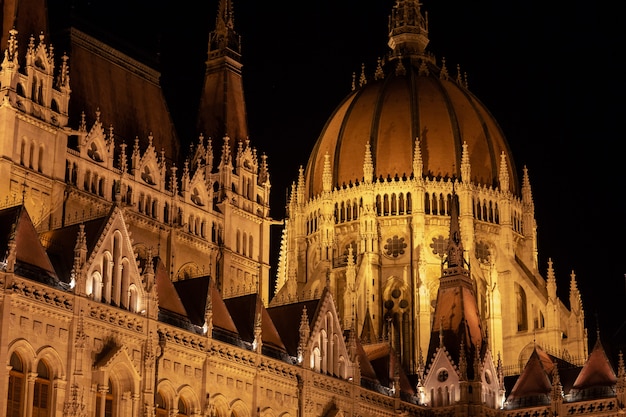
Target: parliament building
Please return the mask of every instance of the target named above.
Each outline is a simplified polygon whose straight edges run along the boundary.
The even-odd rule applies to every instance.
[[[517,167],[504,133],[486,106],[469,90],[465,76],[429,51],[429,22],[423,5],[417,0],[397,0],[389,13],[388,50],[372,71],[354,75],[352,89],[329,116],[305,164],[296,173],[273,173],[294,177],[284,219],[273,219],[270,208],[271,170],[262,144],[249,137],[242,79],[242,39],[236,31],[232,1],[220,0],[208,40],[194,139],[189,147],[176,127],[158,69],[85,25],[56,21],[63,6],[43,0],[0,1],[1,42],[0,89],[0,364],[0,414],[10,417],[159,417],[466,416],[500,417],[613,416],[626,414],[626,369],[622,355],[612,364],[605,352],[599,331],[589,337],[575,273],[569,277],[569,299],[559,300],[554,265],[539,265],[531,172]],[[282,226],[278,260],[270,256],[270,228]]]

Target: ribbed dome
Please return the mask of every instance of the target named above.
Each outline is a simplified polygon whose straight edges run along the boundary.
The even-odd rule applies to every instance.
[[[491,186],[498,186],[502,152],[506,158],[510,192],[517,193],[518,185],[514,164],[505,138],[494,118],[486,108],[466,87],[459,77],[450,78],[444,64],[440,69],[435,63],[435,59],[425,51],[428,44],[428,19],[422,14],[418,0],[397,0],[390,17],[389,34],[390,56],[385,68],[379,67],[376,72],[376,80],[368,82],[351,92],[337,108],[325,125],[310,157],[306,171],[306,188],[309,198],[319,194],[323,189],[323,175],[325,155],[329,155],[333,187],[362,181],[366,142],[370,144],[374,168],[374,176],[379,178],[411,176],[413,171],[414,142],[419,139],[424,177],[461,177],[462,144],[467,143],[471,172],[470,177],[461,180]]]
[[[424,176],[461,177],[461,161],[463,142],[467,143],[471,169],[471,182],[488,185],[497,185],[502,151],[506,156],[511,192],[518,190],[514,164],[505,138],[496,121],[486,108],[471,92],[458,82],[441,75],[441,71],[430,63],[429,70],[425,72],[425,63],[420,64],[422,71],[407,62],[403,74],[397,76],[395,68],[388,69],[389,74],[383,79],[370,82],[350,93],[337,108],[327,122],[316,144],[308,162],[306,173],[306,184],[309,198],[322,192],[322,176],[325,154],[329,154],[332,173],[332,186],[337,186],[362,181],[366,142],[370,142],[375,177],[411,176],[413,170],[412,163],[416,138],[419,138]],[[389,65],[396,64],[400,61],[393,61]]]

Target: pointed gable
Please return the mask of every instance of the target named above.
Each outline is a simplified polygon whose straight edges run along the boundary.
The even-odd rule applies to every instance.
[[[0,255],[3,263],[14,262],[14,270],[17,274],[27,278],[52,284],[58,280],[56,273],[50,260],[40,241],[34,226],[24,206],[20,205],[0,211]]]

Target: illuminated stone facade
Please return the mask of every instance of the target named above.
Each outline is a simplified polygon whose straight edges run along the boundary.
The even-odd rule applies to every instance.
[[[0,377],[0,412],[10,416],[264,416],[430,416],[613,415],[624,409],[626,374],[622,360],[614,372],[598,342],[588,357],[584,317],[574,275],[571,280],[569,308],[558,300],[552,267],[545,280],[537,271],[534,209],[527,172],[518,186],[503,137],[493,139],[500,152],[495,160],[497,187],[470,178],[485,168],[472,157],[473,142],[458,143],[459,175],[433,174],[430,139],[408,140],[409,148],[406,172],[383,170],[382,141],[354,145],[362,157],[343,162],[329,131],[324,131],[307,170],[301,170],[289,204],[275,296],[270,277],[270,179],[268,162],[247,137],[241,77],[240,40],[234,29],[232,3],[220,0],[214,32],[210,33],[197,140],[177,165],[179,143],[175,131],[168,137],[171,121],[155,70],[76,28],[67,31],[70,53],[57,56],[45,35],[30,39],[18,31],[33,22],[46,23],[46,8],[36,2],[3,2],[3,28],[7,28],[0,76],[0,361],[7,371]],[[419,76],[432,72],[449,91],[469,95],[464,86],[443,77],[431,58],[421,61],[429,37],[417,1],[398,1],[392,12],[391,64],[413,59],[424,63]],[[554,360],[578,364],[576,381],[564,391]],[[520,372],[528,364],[508,395],[504,376]],[[457,314],[456,294],[463,294],[464,309]]]

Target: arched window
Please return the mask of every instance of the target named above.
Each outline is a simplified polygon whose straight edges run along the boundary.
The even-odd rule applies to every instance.
[[[43,360],[39,360],[37,367],[37,375],[34,386],[33,407],[32,417],[49,417],[51,390],[49,369]]]
[[[102,259],[102,281],[103,294],[96,300],[101,299],[102,301],[109,302],[111,301],[112,275],[112,260],[109,253],[106,251]],[[94,287],[94,294],[96,290]]]
[[[102,297],[102,278],[99,272],[93,272],[92,279],[88,281],[87,287],[86,291],[88,295],[92,295],[93,301],[101,301]],[[91,285],[91,288],[88,286]]]
[[[98,386],[98,390],[96,400],[96,411],[95,416],[113,417],[113,394],[112,390],[111,381],[109,380],[107,386]],[[104,413],[101,411],[104,407]]]
[[[12,353],[10,360],[11,369],[9,372],[8,395],[7,400],[7,408],[6,417],[18,417],[22,415],[22,407],[24,403],[23,399],[25,382],[25,376],[22,361],[18,354]]]
[[[516,284],[515,286],[517,314],[517,331],[524,331],[528,330],[527,300],[526,295],[524,289],[520,285]]]
[[[26,141],[24,140],[22,140],[20,148],[20,164],[24,166],[25,165],[26,165],[25,159],[26,145]]]
[[[128,309],[132,312],[138,312],[139,307],[138,304],[138,292],[136,287],[134,284],[129,287],[128,292]]]
[[[29,148],[29,168],[33,169],[33,164],[35,149],[35,144],[33,143],[32,142]]]
[[[189,413],[187,405],[183,398],[179,398],[178,405],[178,417],[185,417],[189,416]]]
[[[42,173],[43,171],[44,153],[44,148],[42,144],[39,149],[38,162],[38,168],[37,166],[38,172]]]
[[[253,253],[254,255],[253,248],[253,237],[251,234],[248,239],[248,243],[249,247],[248,256],[251,258],[253,258]]]
[[[167,409],[166,402],[161,392],[158,392],[156,398],[156,417],[167,417],[168,413]]]
[[[127,294],[126,297],[128,298],[121,300],[121,307],[126,308],[132,311],[137,311],[133,308],[132,295],[130,288],[131,285],[130,280],[130,267],[128,259],[124,258],[120,263],[121,273],[121,294]]]

